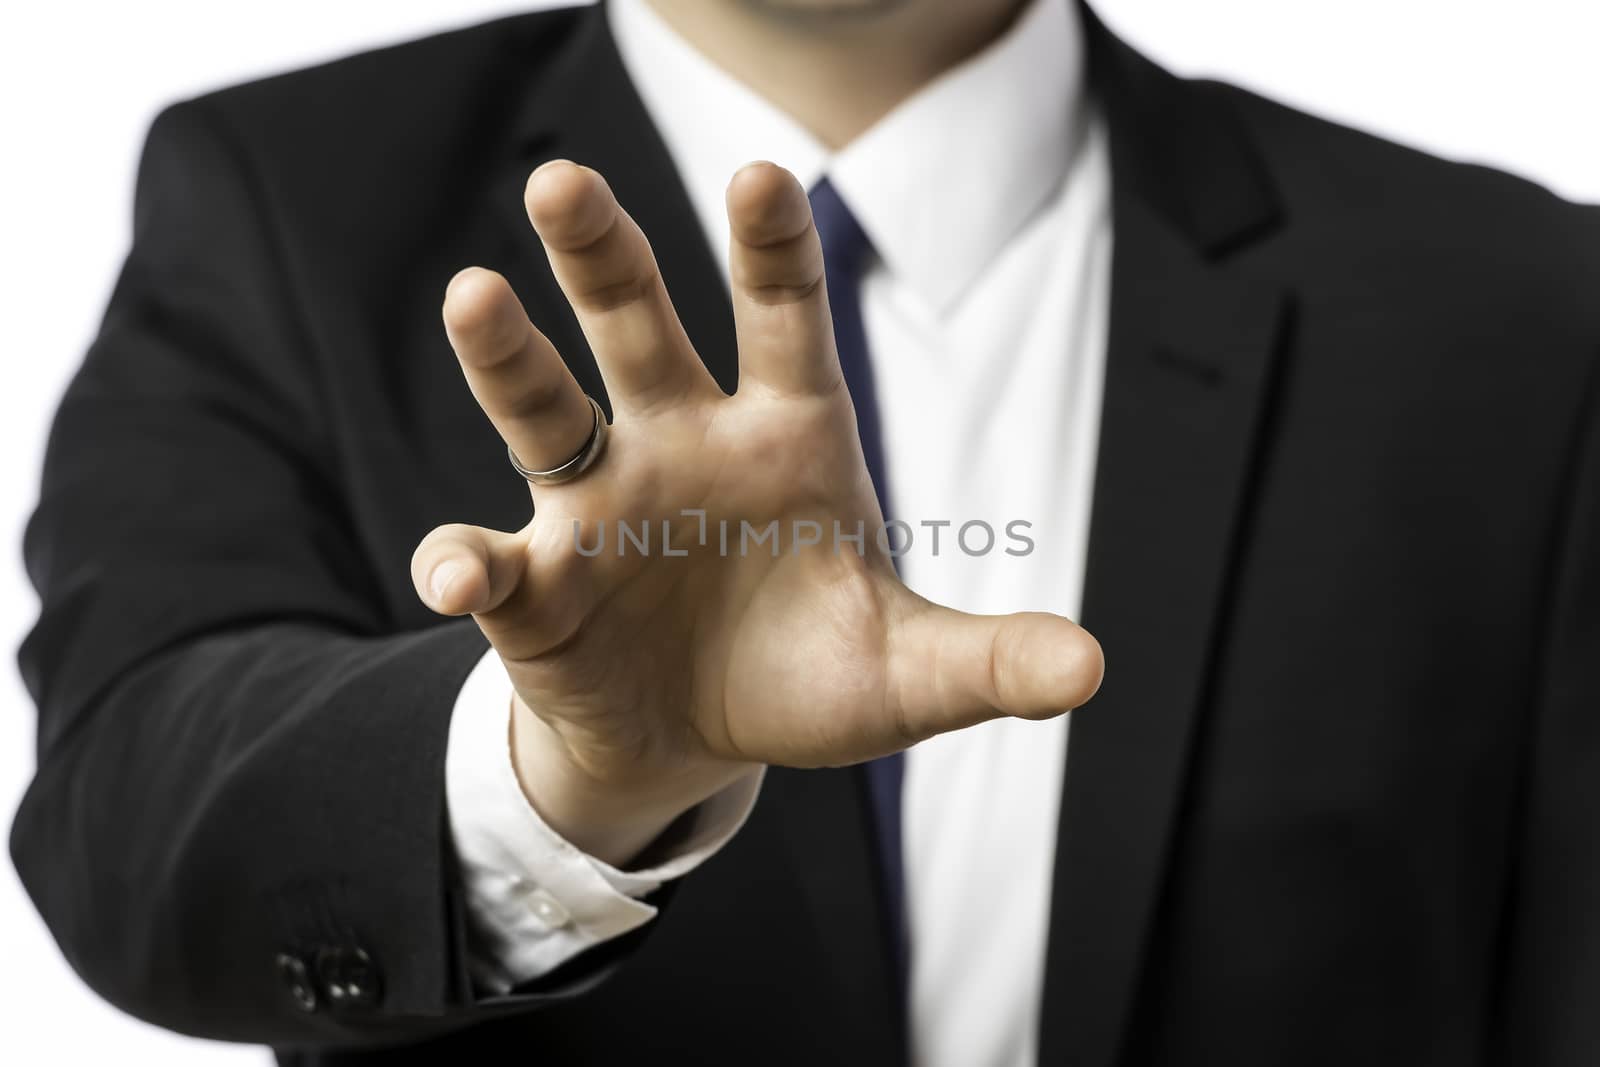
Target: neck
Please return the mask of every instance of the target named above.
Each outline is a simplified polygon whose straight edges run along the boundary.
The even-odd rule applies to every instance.
[[[660,17],[705,56],[808,129],[829,149],[840,149],[940,73],[984,48],[1013,22],[1026,0],[647,0]]]

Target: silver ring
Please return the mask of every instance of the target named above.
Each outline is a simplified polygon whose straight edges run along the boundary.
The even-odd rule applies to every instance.
[[[585,396],[594,414],[594,424],[587,439],[582,447],[571,459],[552,469],[539,471],[525,468],[508,443],[507,454],[513,468],[532,485],[549,486],[566,483],[580,476],[598,460],[605,446],[608,426],[601,408],[592,396]]]

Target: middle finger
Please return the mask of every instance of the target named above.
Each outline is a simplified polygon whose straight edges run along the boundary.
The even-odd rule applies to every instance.
[[[647,238],[619,204],[599,173],[564,160],[541,166],[529,179],[525,198],[528,214],[546,249],[555,277],[572,307],[594,353],[614,408],[638,411],[716,387],[691,346],[669,298]]]

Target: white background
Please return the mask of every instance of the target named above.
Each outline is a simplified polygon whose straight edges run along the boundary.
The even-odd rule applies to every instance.
[[[382,4],[299,0],[245,5],[183,0],[34,4],[7,13],[0,53],[0,304],[4,314],[4,385],[0,392],[0,643],[0,812],[6,824],[31,772],[32,710],[10,659],[36,609],[18,557],[21,531],[34,497],[44,435],[56,400],[96,326],[126,242],[134,165],[147,123],[162,103],[211,88],[371,46],[534,6],[492,0],[386,0]],[[1175,70],[1225,77],[1299,106],[1452,157],[1489,162],[1539,180],[1570,198],[1600,202],[1600,66],[1592,59],[1600,37],[1600,4],[1577,0],[1100,0],[1095,7],[1126,37]],[[16,1065],[91,1063],[103,1059],[125,1064],[263,1063],[264,1053],[177,1038],[120,1015],[94,998],[61,961],[6,862],[0,872],[0,997],[5,1023],[0,1055]]]

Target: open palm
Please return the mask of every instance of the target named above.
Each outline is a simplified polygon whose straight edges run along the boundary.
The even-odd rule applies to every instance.
[[[753,764],[812,766],[854,763],[1001,715],[1047,718],[1085,702],[1098,686],[1103,665],[1097,643],[1070,620],[1051,615],[971,616],[931,604],[901,584],[880,539],[881,521],[835,349],[818,239],[804,192],[789,173],[767,163],[741,169],[729,187],[732,293],[740,358],[740,388],[730,398],[712,381],[677,319],[646,239],[594,171],[561,161],[537,170],[526,190],[529,214],[600,366],[615,415],[606,451],[593,469],[565,485],[535,487],[536,516],[516,534],[449,525],[429,534],[413,561],[419,592],[441,613],[473,614],[506,666],[530,730],[610,792],[696,802]],[[446,295],[445,323],[475,397],[518,458],[534,470],[558,466],[579,450],[594,425],[588,402],[551,344],[534,328],[502,277],[476,268],[457,276]]]

